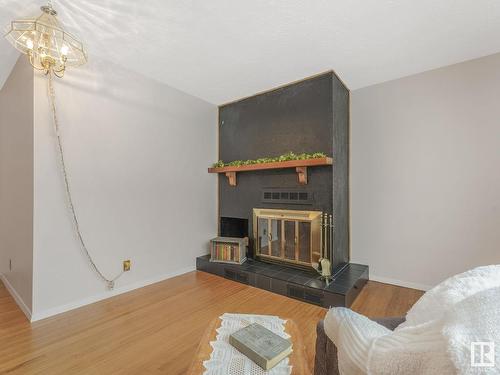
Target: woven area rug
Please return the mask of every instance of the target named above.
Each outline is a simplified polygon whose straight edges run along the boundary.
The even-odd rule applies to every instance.
[[[269,371],[264,370],[228,343],[229,336],[236,331],[253,323],[257,323],[286,339],[291,338],[285,331],[285,321],[276,316],[262,315],[238,314],[231,314],[227,313],[220,316],[221,324],[217,331],[216,341],[210,343],[213,349],[209,360],[203,362],[205,369],[204,375],[290,375],[293,369],[289,364],[289,358],[284,359],[277,365]]]

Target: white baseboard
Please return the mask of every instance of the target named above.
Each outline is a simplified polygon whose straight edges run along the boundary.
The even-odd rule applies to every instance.
[[[6,276],[4,274],[0,274],[0,278],[8,291],[24,314],[25,314],[29,321],[31,321],[32,317],[32,311],[31,311],[12,285],[10,283]]]
[[[433,286],[417,283],[410,282],[384,277],[379,276],[370,274],[370,280],[388,284],[414,289],[425,291],[429,290],[434,287]]]
[[[62,313],[87,305],[121,294],[140,288],[186,273],[196,270],[196,266],[190,266],[167,274],[160,275],[156,277],[140,281],[120,287],[111,291],[108,291],[66,304],[34,313],[31,317],[31,323],[40,320]]]

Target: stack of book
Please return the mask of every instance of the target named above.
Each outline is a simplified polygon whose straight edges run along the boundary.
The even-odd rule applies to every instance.
[[[224,261],[232,261],[236,262],[239,258],[239,246],[238,244],[228,243],[216,243],[214,247],[215,254],[214,255],[216,259]]]
[[[247,238],[219,237],[218,237],[211,240],[211,256],[210,261],[215,262],[242,264],[246,259],[246,254]]]

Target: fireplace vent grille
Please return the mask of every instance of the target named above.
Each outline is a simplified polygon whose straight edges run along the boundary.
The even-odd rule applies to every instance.
[[[301,204],[301,205],[313,203],[313,193],[306,191],[288,190],[278,189],[264,189],[262,192],[262,203],[291,204]]]
[[[289,297],[297,299],[321,306],[323,302],[323,295],[321,294],[312,292],[306,289],[299,286],[287,285],[287,294]]]

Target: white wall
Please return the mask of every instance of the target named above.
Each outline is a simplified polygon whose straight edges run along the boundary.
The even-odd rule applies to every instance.
[[[8,41],[4,38],[0,38],[0,48],[1,52],[0,65],[0,90],[2,90],[4,84],[11,73],[20,55],[16,49],[12,48]]]
[[[0,273],[4,282],[9,290],[25,313],[30,317],[32,306],[33,238],[33,94],[33,71],[26,59],[21,58],[17,62],[0,93]]]
[[[34,230],[34,320],[184,272],[195,269],[195,257],[208,251],[208,240],[216,234],[216,176],[207,173],[207,168],[216,158],[216,144],[217,108],[213,105],[132,72],[124,70],[112,64],[94,60],[81,69],[69,70],[64,78],[55,80],[56,97],[74,199],[84,237],[97,264],[109,278],[121,271],[123,260],[131,259],[133,269],[117,281],[116,292],[107,292],[105,286],[94,274],[79,247],[72,226],[66,200],[46,93],[46,78],[40,75],[35,76],[35,187]]]
[[[373,279],[426,289],[451,275],[476,266],[500,262],[500,54],[490,56],[358,90],[352,92],[352,181],[352,261],[368,264]]]

